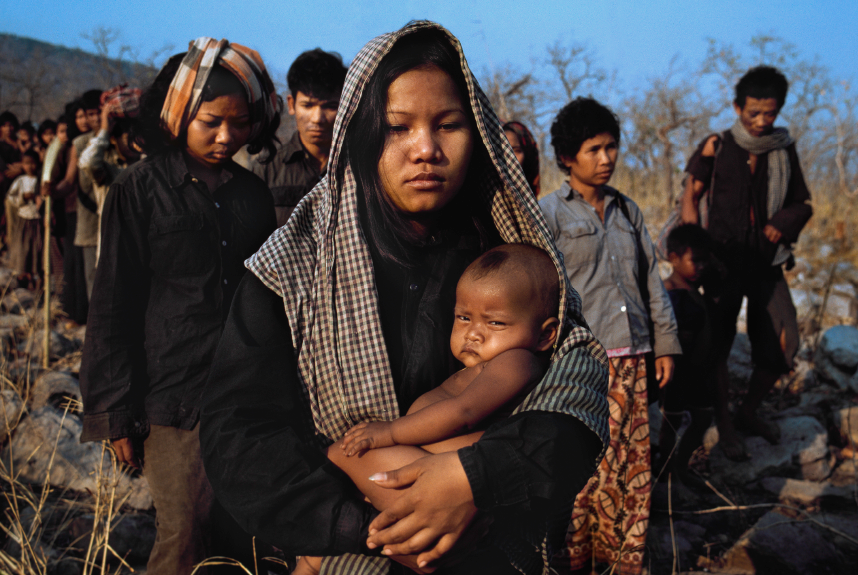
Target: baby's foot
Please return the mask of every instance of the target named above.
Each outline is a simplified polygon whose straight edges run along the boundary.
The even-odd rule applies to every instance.
[[[319,575],[321,568],[322,557],[304,556],[298,558],[296,568],[292,571],[292,575]]]

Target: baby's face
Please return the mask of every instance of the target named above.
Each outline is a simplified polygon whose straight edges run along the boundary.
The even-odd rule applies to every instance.
[[[468,368],[490,360],[502,352],[512,349],[526,349],[536,351],[542,330],[542,318],[537,317],[539,305],[533,301],[532,290],[526,281],[509,281],[494,275],[475,280],[466,275],[458,282],[454,324],[451,336],[451,348],[455,357]]]

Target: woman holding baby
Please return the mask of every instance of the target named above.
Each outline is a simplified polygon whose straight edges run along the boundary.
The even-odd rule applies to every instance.
[[[570,287],[541,213],[497,119],[468,68],[458,41],[438,24],[417,22],[369,42],[353,61],[341,96],[328,175],[247,264],[250,271],[238,288],[209,380],[201,436],[207,472],[220,500],[248,531],[296,556],[323,556],[322,573],[436,572],[441,573],[544,573],[548,558],[562,542],[574,498],[595,468],[607,436],[606,370],[604,350],[583,325],[580,299]],[[375,487],[397,494],[376,510],[348,474],[329,459],[330,446],[360,422],[389,421],[406,414],[416,401],[462,368],[451,347],[459,278],[471,262],[492,247],[507,243],[530,244],[548,254],[558,287],[553,344],[538,352],[551,356],[547,370],[507,416],[489,425],[477,440],[453,450],[430,453],[409,444],[371,451],[377,455],[394,448],[403,454],[396,467],[372,469]]]

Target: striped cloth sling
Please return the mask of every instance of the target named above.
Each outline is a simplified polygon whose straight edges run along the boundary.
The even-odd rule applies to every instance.
[[[420,29],[437,28],[445,32],[458,53],[468,86],[468,94],[482,144],[487,149],[492,165],[480,179],[480,189],[460,192],[478,194],[490,207],[490,213],[503,240],[510,243],[528,243],[545,249],[554,263],[563,289],[559,316],[564,326],[562,341],[556,347],[548,374],[515,411],[536,410],[571,414],[581,420],[608,445],[606,352],[582,320],[580,298],[567,281],[561,254],[556,250],[541,212],[491,106],[470,71],[456,37],[432,22],[415,22],[396,32],[382,35],[369,42],[353,60],[346,79],[335,124],[329,169],[325,178],[298,205],[286,225],[275,232],[245,266],[283,299],[298,360],[299,375],[318,436],[329,444],[358,422],[394,419],[399,411],[381,326],[372,261],[359,224],[357,185],[343,149],[344,136],[367,84],[381,60],[397,40]],[[324,559],[323,573],[380,574],[389,571],[387,558],[346,555]],[[540,551],[540,572],[546,573],[551,552],[545,533],[518,535],[512,544]],[[571,513],[571,500],[568,509],[557,510],[565,532]],[[534,572],[532,565],[512,561],[523,572]]]

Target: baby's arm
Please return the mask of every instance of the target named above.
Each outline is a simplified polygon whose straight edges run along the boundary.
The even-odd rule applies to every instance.
[[[349,456],[379,447],[393,445],[420,445],[431,444],[450,437],[471,431],[478,423],[540,380],[544,373],[544,361],[528,350],[512,349],[500,354],[487,363],[480,373],[457,395],[448,392],[449,396],[392,422],[362,423],[348,431],[342,445]],[[444,392],[451,387],[445,382],[442,386]]]

